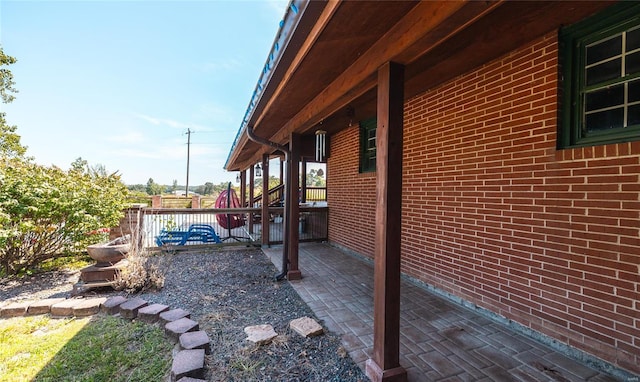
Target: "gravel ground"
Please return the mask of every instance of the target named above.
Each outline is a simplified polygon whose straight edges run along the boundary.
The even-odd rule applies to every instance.
[[[366,381],[364,374],[352,360],[341,345],[339,335],[329,332],[314,338],[304,338],[289,329],[289,322],[293,319],[306,316],[316,319],[312,311],[301,299],[287,281],[276,282],[273,277],[278,271],[260,249],[239,249],[210,252],[167,254],[161,255],[159,265],[165,277],[164,287],[160,291],[143,293],[138,296],[152,303],[161,303],[190,311],[193,319],[200,323],[200,328],[206,331],[212,341],[212,354],[206,357],[207,380],[214,381]],[[78,272],[55,272],[38,275],[21,281],[0,279],[0,300],[39,299],[51,297],[69,297],[74,283],[78,280]],[[249,343],[243,330],[248,325],[271,324],[279,335],[271,344],[260,346]],[[92,295],[113,295],[122,293],[109,290],[99,290],[86,293]]]

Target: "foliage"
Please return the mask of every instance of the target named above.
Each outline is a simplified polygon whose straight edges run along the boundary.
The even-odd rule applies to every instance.
[[[25,153],[27,148],[20,144],[20,137],[16,132],[16,126],[8,125],[5,118],[5,113],[0,112],[0,155],[7,157],[22,157]],[[15,58],[4,54],[2,47],[0,45],[0,100],[4,103],[9,103],[13,101],[15,97],[12,93],[18,93],[14,86],[13,76],[10,70],[4,67],[16,62]]]
[[[15,126],[8,125],[5,118],[5,113],[0,113],[0,156],[13,158],[17,157],[21,157],[25,155],[27,148],[20,143],[20,136],[16,133],[17,127]]]
[[[318,187],[326,187],[326,182],[324,176],[324,171],[321,169],[315,170],[317,169],[312,169],[307,173],[306,180],[306,184],[307,186]]]
[[[116,226],[123,215],[123,211],[126,206],[127,190],[116,173],[104,176],[78,159],[68,172],[56,167],[47,167],[35,164],[30,159],[2,157],[0,161],[0,265],[5,274],[15,274],[48,259],[84,249],[87,245],[101,241],[105,238],[93,233],[102,228]]]
[[[148,195],[161,195],[165,187],[161,185],[154,182],[153,178],[149,178],[147,182],[146,189],[145,189]]]
[[[47,316],[10,318],[0,322],[0,339],[3,345],[0,351],[0,381],[157,381],[164,380],[168,373],[171,361],[171,345],[164,337],[161,328],[139,322],[132,322],[110,316],[76,319],[53,319]]]
[[[13,80],[13,75],[10,70],[4,67],[15,63],[17,60],[13,57],[6,55],[0,45],[0,98],[3,103],[9,103],[13,101],[14,97],[12,93],[16,93],[18,92],[13,86],[16,84]]]

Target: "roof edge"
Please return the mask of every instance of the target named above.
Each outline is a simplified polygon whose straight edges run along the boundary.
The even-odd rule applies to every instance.
[[[263,95],[287,47],[310,1],[311,0],[291,0],[288,6],[283,19],[280,22],[279,28],[264,66],[252,95],[233,143],[231,147],[224,165],[224,169],[227,170],[229,163],[234,152],[241,137],[246,131],[247,125]]]

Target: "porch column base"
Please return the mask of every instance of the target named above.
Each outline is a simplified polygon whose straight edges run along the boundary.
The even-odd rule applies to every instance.
[[[407,382],[407,373],[405,369],[401,366],[396,367],[391,369],[383,370],[380,367],[373,359],[368,359],[366,362],[366,374],[369,379],[373,382]]]
[[[289,270],[287,273],[287,279],[290,281],[297,280],[301,280],[302,277],[301,272],[300,270]]]

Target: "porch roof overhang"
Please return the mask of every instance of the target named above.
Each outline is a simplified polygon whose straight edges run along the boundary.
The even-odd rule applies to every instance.
[[[256,135],[282,145],[287,145],[291,133],[311,134],[320,126],[330,135],[359,120],[375,115],[377,70],[386,62],[393,61],[405,66],[405,99],[413,96],[508,52],[535,38],[582,19],[612,4],[608,1],[464,2],[440,1],[323,1],[293,0],[285,17],[225,165],[228,171],[244,170],[262,159],[262,154],[273,154],[273,148],[260,145],[248,139],[245,126],[252,126]]]

